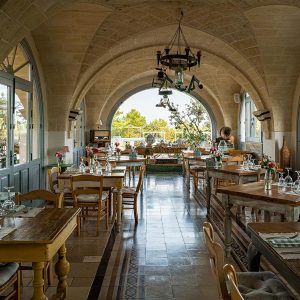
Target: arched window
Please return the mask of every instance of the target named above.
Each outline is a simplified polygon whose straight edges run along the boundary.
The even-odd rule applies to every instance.
[[[36,67],[29,47],[25,39],[13,49],[0,65],[0,157],[0,170],[11,170],[11,176],[8,176],[7,183],[17,185],[22,184],[18,177],[16,170],[23,170],[27,165],[28,177],[31,171],[28,165],[34,162],[38,162],[39,168],[41,164],[43,140],[41,130],[43,124],[42,101],[39,80]],[[36,181],[33,185],[40,185],[40,181]],[[31,184],[29,182],[29,190]],[[15,190],[19,190],[17,186]],[[21,174],[26,174],[26,171]]]

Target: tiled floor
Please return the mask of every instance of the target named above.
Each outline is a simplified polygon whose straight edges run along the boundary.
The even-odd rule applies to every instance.
[[[187,190],[181,175],[149,175],[145,178],[144,187],[139,200],[139,224],[135,226],[132,211],[125,211],[123,218],[123,229],[118,235],[111,229],[101,231],[100,236],[95,238],[95,224],[92,220],[83,225],[81,238],[72,235],[67,242],[68,256],[71,266],[68,280],[69,286],[67,299],[77,300],[92,299],[218,299],[217,290],[211,272],[207,254],[202,237],[202,225],[205,220],[205,212],[193,198]],[[22,299],[29,299],[32,294],[32,272],[27,270],[24,274],[24,286],[22,290]],[[53,286],[47,288],[46,293],[49,298],[55,290],[56,281]]]

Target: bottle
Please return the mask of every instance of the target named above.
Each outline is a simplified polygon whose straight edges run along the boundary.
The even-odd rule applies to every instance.
[[[289,168],[290,166],[290,151],[287,145],[286,138],[287,137],[283,136],[283,144],[281,149],[280,150],[280,166],[282,169]]]

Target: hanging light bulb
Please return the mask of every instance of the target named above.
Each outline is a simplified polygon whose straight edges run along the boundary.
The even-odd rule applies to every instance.
[[[175,86],[178,88],[182,87],[184,81],[182,80],[184,80],[183,75],[183,69],[181,67],[177,67],[175,70]]]

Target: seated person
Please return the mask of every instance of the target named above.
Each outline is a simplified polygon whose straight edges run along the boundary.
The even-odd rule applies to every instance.
[[[231,131],[232,131],[230,127],[225,127],[227,126],[220,128],[220,138],[219,136],[216,140],[216,142],[218,145],[220,141],[224,139],[227,144],[228,145],[232,145],[233,148],[234,144],[234,137],[231,133]]]

